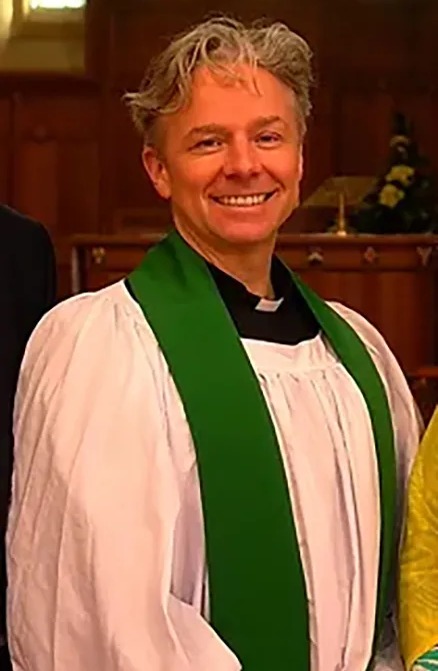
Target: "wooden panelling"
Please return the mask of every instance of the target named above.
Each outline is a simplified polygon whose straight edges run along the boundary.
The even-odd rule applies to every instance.
[[[12,140],[13,127],[12,124],[11,100],[6,97],[0,97],[0,199],[4,202],[7,200],[8,194],[9,181],[11,177],[11,164]]]
[[[429,159],[433,171],[438,177],[438,133],[436,132],[438,113],[438,70],[435,79],[428,82],[424,81],[424,86],[417,91],[415,95],[406,95],[401,97],[400,104],[413,124],[414,129],[414,133],[422,154]]]
[[[328,55],[334,73],[338,76],[351,71],[372,73],[378,79],[390,73],[403,71],[410,56],[408,51],[409,23],[410,14],[404,1],[390,2],[383,0],[372,2],[364,0],[335,0],[330,3],[325,3],[326,28],[330,36]]]
[[[436,85],[437,81],[436,75],[438,71],[438,52],[436,46],[436,37],[438,33],[438,13],[435,0],[405,0],[403,12],[407,26],[405,50],[405,74],[411,73],[415,76],[422,75],[422,79],[426,80]]]
[[[304,3],[292,3],[280,0],[270,3],[268,10],[265,2],[222,2],[220,9],[243,18],[266,16],[284,21],[307,38],[314,50],[318,87],[314,93],[314,115],[310,121],[305,154],[305,172],[302,187],[303,199],[326,178],[334,174],[376,174],[386,167],[393,111],[400,110],[412,116],[423,152],[430,155],[433,167],[438,163],[438,153],[432,121],[438,112],[438,102],[431,93],[431,64],[422,62],[413,54],[418,36],[427,44],[434,40],[433,27],[438,8],[423,0],[413,3],[388,0],[334,0],[330,3],[314,0]],[[173,3],[172,12],[164,13],[159,0],[152,0],[145,5],[141,0],[114,3],[110,78],[118,93],[137,85],[141,78],[146,61],[165,44],[168,37],[218,8],[216,2],[179,0]],[[111,192],[113,219],[105,230],[125,221],[116,213],[130,207],[148,207],[161,212],[158,200],[142,173],[138,157],[138,143],[117,96],[113,96],[111,115],[116,158],[112,165]],[[314,227],[306,211],[291,219],[302,230]]]
[[[386,165],[393,112],[400,109],[412,120],[421,150],[428,157],[434,170],[438,172],[438,136],[435,131],[438,114],[438,53],[435,46],[438,27],[438,3],[434,0],[313,0],[298,3],[287,0],[222,0],[219,4],[213,0],[90,0],[87,12],[86,38],[87,72],[83,76],[37,75],[0,73],[0,199],[44,221],[55,238],[60,263],[62,294],[67,290],[68,264],[67,242],[70,235],[77,232],[114,233],[154,231],[168,224],[168,210],[155,194],[141,167],[141,143],[132,126],[120,96],[138,86],[148,59],[166,44],[170,36],[217,10],[246,19],[266,17],[284,21],[308,40],[314,50],[317,87],[313,94],[314,109],[306,142],[302,194],[305,199],[324,179],[335,174],[370,175],[382,171]],[[285,230],[312,230],[324,227],[329,216],[316,220],[304,209],[292,217]]]
[[[338,140],[335,145],[336,163],[336,173],[348,175],[372,175],[380,173],[386,166],[389,154],[389,147],[388,143],[394,109],[391,92],[377,89],[371,97],[368,91],[339,84],[337,91],[338,101],[336,124]]]
[[[99,171],[98,118],[96,102],[93,98],[54,94],[41,96],[35,93],[15,97],[15,133],[14,140],[12,201],[15,207],[41,221],[48,227],[57,246],[61,292],[65,294],[69,263],[67,240],[70,235],[79,231],[88,232],[99,230]]]
[[[19,208],[32,214],[48,224],[55,237],[61,234],[68,234],[78,231],[95,231],[98,223],[98,182],[99,168],[97,134],[98,122],[95,101],[86,99],[79,99],[65,95],[61,97],[48,97],[28,96],[19,99],[16,112],[16,133],[14,157],[14,201]]]
[[[319,86],[313,93],[313,111],[308,123],[308,130],[305,142],[304,163],[304,175],[302,185],[303,198],[310,194],[329,176],[336,173],[335,164],[337,154],[335,140],[333,131],[338,112],[334,104],[333,86],[322,80]]]
[[[248,0],[237,3],[233,0],[221,0],[220,5],[214,0],[171,0],[164,10],[162,0],[150,0],[146,3],[141,0],[130,2],[120,0],[114,3],[113,44],[111,63],[112,80],[117,84],[123,86],[128,82],[131,86],[137,84],[149,59],[166,45],[170,37],[206,17],[219,12],[232,15],[245,20],[254,20],[262,17],[285,21],[296,31],[303,35],[314,45],[318,45],[320,36],[324,29],[321,19],[321,6],[319,0],[311,0],[305,3],[292,3],[287,0],[272,0],[268,3],[264,0]]]
[[[122,91],[113,94],[110,107],[111,123],[113,131],[113,140],[112,145],[113,157],[108,172],[108,178],[112,186],[110,197],[112,201],[112,210],[114,214],[109,224],[111,230],[119,230],[119,226],[123,223],[123,219],[116,213],[127,208],[140,208],[148,204],[153,208],[160,205],[160,201],[146,175],[141,162],[141,153],[142,145],[141,138],[135,130],[131,121],[125,104],[121,101]]]
[[[19,143],[14,158],[15,165],[14,194],[14,202],[18,209],[44,222],[49,228],[53,236],[57,236],[58,228],[58,219],[57,214],[59,205],[58,178],[58,150],[59,146],[55,138],[47,136],[44,140],[30,138]]]

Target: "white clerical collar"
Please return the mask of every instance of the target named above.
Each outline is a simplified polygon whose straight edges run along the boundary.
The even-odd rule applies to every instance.
[[[256,310],[263,312],[276,312],[282,303],[284,299],[283,297],[276,300],[273,300],[265,298],[261,298],[255,307],[255,311]]]

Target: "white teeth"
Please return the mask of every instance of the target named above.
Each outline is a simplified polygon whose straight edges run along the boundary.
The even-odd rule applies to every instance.
[[[237,206],[246,207],[251,206],[258,205],[262,203],[266,200],[268,194],[256,194],[249,196],[227,196],[216,198],[217,201],[224,205],[233,206]]]

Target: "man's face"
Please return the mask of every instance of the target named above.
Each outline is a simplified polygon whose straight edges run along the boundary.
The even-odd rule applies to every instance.
[[[194,72],[191,103],[179,111],[159,120],[158,134],[161,138],[159,152],[146,147],[143,155],[144,165],[158,192],[163,198],[170,199],[176,227],[190,240],[195,239],[199,245],[236,245],[272,242],[280,226],[299,203],[299,185],[302,175],[302,149],[298,118],[293,93],[268,71],[258,68],[255,72],[247,66],[239,65],[239,74],[245,76],[245,85],[224,80],[203,67]]]

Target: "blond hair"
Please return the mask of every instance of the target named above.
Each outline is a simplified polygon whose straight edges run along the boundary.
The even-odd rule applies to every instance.
[[[125,94],[124,98],[129,108],[134,124],[143,137],[145,144],[153,144],[155,122],[160,116],[176,112],[190,101],[192,77],[195,69],[200,66],[206,66],[212,71],[221,73],[235,81],[239,79],[239,74],[233,65],[243,63],[266,69],[295,93],[301,133],[305,133],[306,121],[311,109],[310,94],[309,90],[312,83],[311,51],[306,41],[283,24],[278,22],[268,23],[256,22],[247,26],[236,20],[222,16],[207,20],[173,39],[164,51],[150,62],[138,92]]]

